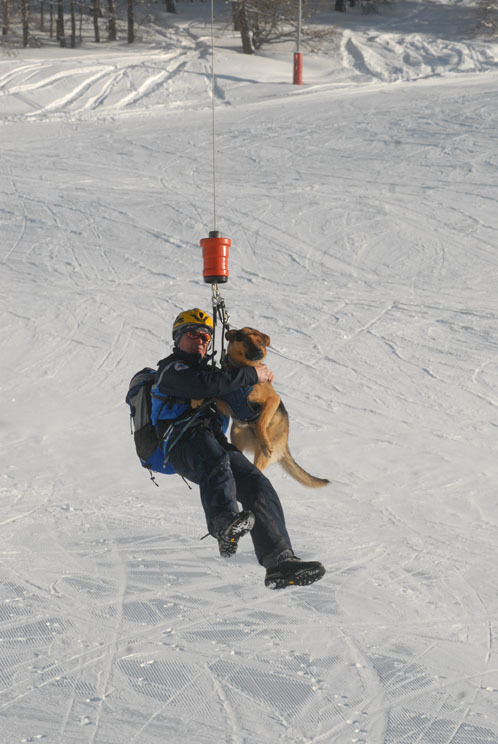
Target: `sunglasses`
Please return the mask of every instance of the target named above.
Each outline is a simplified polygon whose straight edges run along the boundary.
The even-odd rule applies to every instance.
[[[197,330],[187,330],[185,333],[186,336],[191,339],[201,339],[204,343],[208,343],[211,339],[211,335],[207,331]]]

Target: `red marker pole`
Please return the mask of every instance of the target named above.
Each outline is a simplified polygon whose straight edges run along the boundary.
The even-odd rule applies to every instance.
[[[303,69],[303,56],[301,52],[294,52],[294,57],[293,84],[302,85],[303,81],[302,71]]]
[[[302,19],[302,0],[299,0],[298,11],[297,38],[296,52],[294,54],[293,79],[293,84],[301,85],[303,82],[303,77],[302,73],[303,69],[303,56],[300,50],[300,43]]]

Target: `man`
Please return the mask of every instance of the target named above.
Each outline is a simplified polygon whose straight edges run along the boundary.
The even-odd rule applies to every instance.
[[[207,354],[212,339],[213,319],[197,307],[180,313],[174,321],[172,331],[174,343],[173,354],[160,361],[152,392],[152,421],[166,442],[165,448],[168,460],[179,475],[199,485],[209,533],[217,539],[220,553],[225,558],[236,553],[239,539],[250,531],[257,559],[266,569],[265,585],[271,588],[283,588],[289,585],[307,585],[319,580],[326,571],[318,561],[302,561],[294,555],[279,498],[269,480],[243,454],[227,441],[224,435],[225,420],[210,401],[266,381],[273,382],[274,374],[264,363],[254,367],[244,367],[230,374],[210,364]],[[243,510],[239,512],[237,501],[242,504]]]

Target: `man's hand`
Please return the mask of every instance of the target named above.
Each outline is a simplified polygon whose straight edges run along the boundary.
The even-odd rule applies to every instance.
[[[258,383],[268,382],[271,383],[274,381],[274,373],[264,364],[259,364],[254,367],[256,371],[258,376]]]

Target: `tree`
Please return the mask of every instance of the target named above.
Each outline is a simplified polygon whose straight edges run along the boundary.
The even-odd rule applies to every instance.
[[[2,15],[2,35],[7,35],[9,27],[9,0],[3,0]]]
[[[100,5],[100,0],[92,0],[92,13],[94,30],[94,34],[95,42],[100,44],[100,38],[99,19],[102,15]]]
[[[243,49],[244,53],[251,53],[266,43],[274,43],[279,41],[296,39],[297,33],[298,11],[298,0],[231,0],[234,29],[240,31]],[[333,29],[312,29],[308,27],[303,27],[301,37],[305,44],[325,38],[333,33]],[[320,4],[325,8],[330,0],[325,1],[315,0],[312,4],[303,0],[302,5],[303,20],[310,20],[315,12],[320,9]]]
[[[117,37],[116,11],[115,0],[108,0],[108,10],[109,14],[108,25],[108,39],[111,41],[116,41]]]
[[[135,38],[134,29],[134,0],[127,0],[127,7],[128,29],[128,43],[133,43]]]
[[[53,0],[49,0],[49,34],[50,38],[52,38],[54,34],[54,4]]]
[[[22,34],[23,42],[23,47],[27,47],[29,43],[29,0],[22,0],[21,3]]]
[[[71,30],[70,43],[70,47],[74,49],[76,46],[76,22],[75,9],[74,0],[70,0],[70,20]]]
[[[56,31],[56,37],[59,42],[61,47],[65,47],[66,45],[65,39],[64,18],[64,11],[63,0],[57,0],[57,8]]]
[[[251,36],[248,18],[247,3],[243,0],[232,0],[232,11],[234,30],[239,31],[241,35],[242,46],[245,54],[252,54],[254,50],[252,45]]]
[[[172,13],[177,13],[177,9],[176,0],[165,0],[166,7],[166,11]]]

